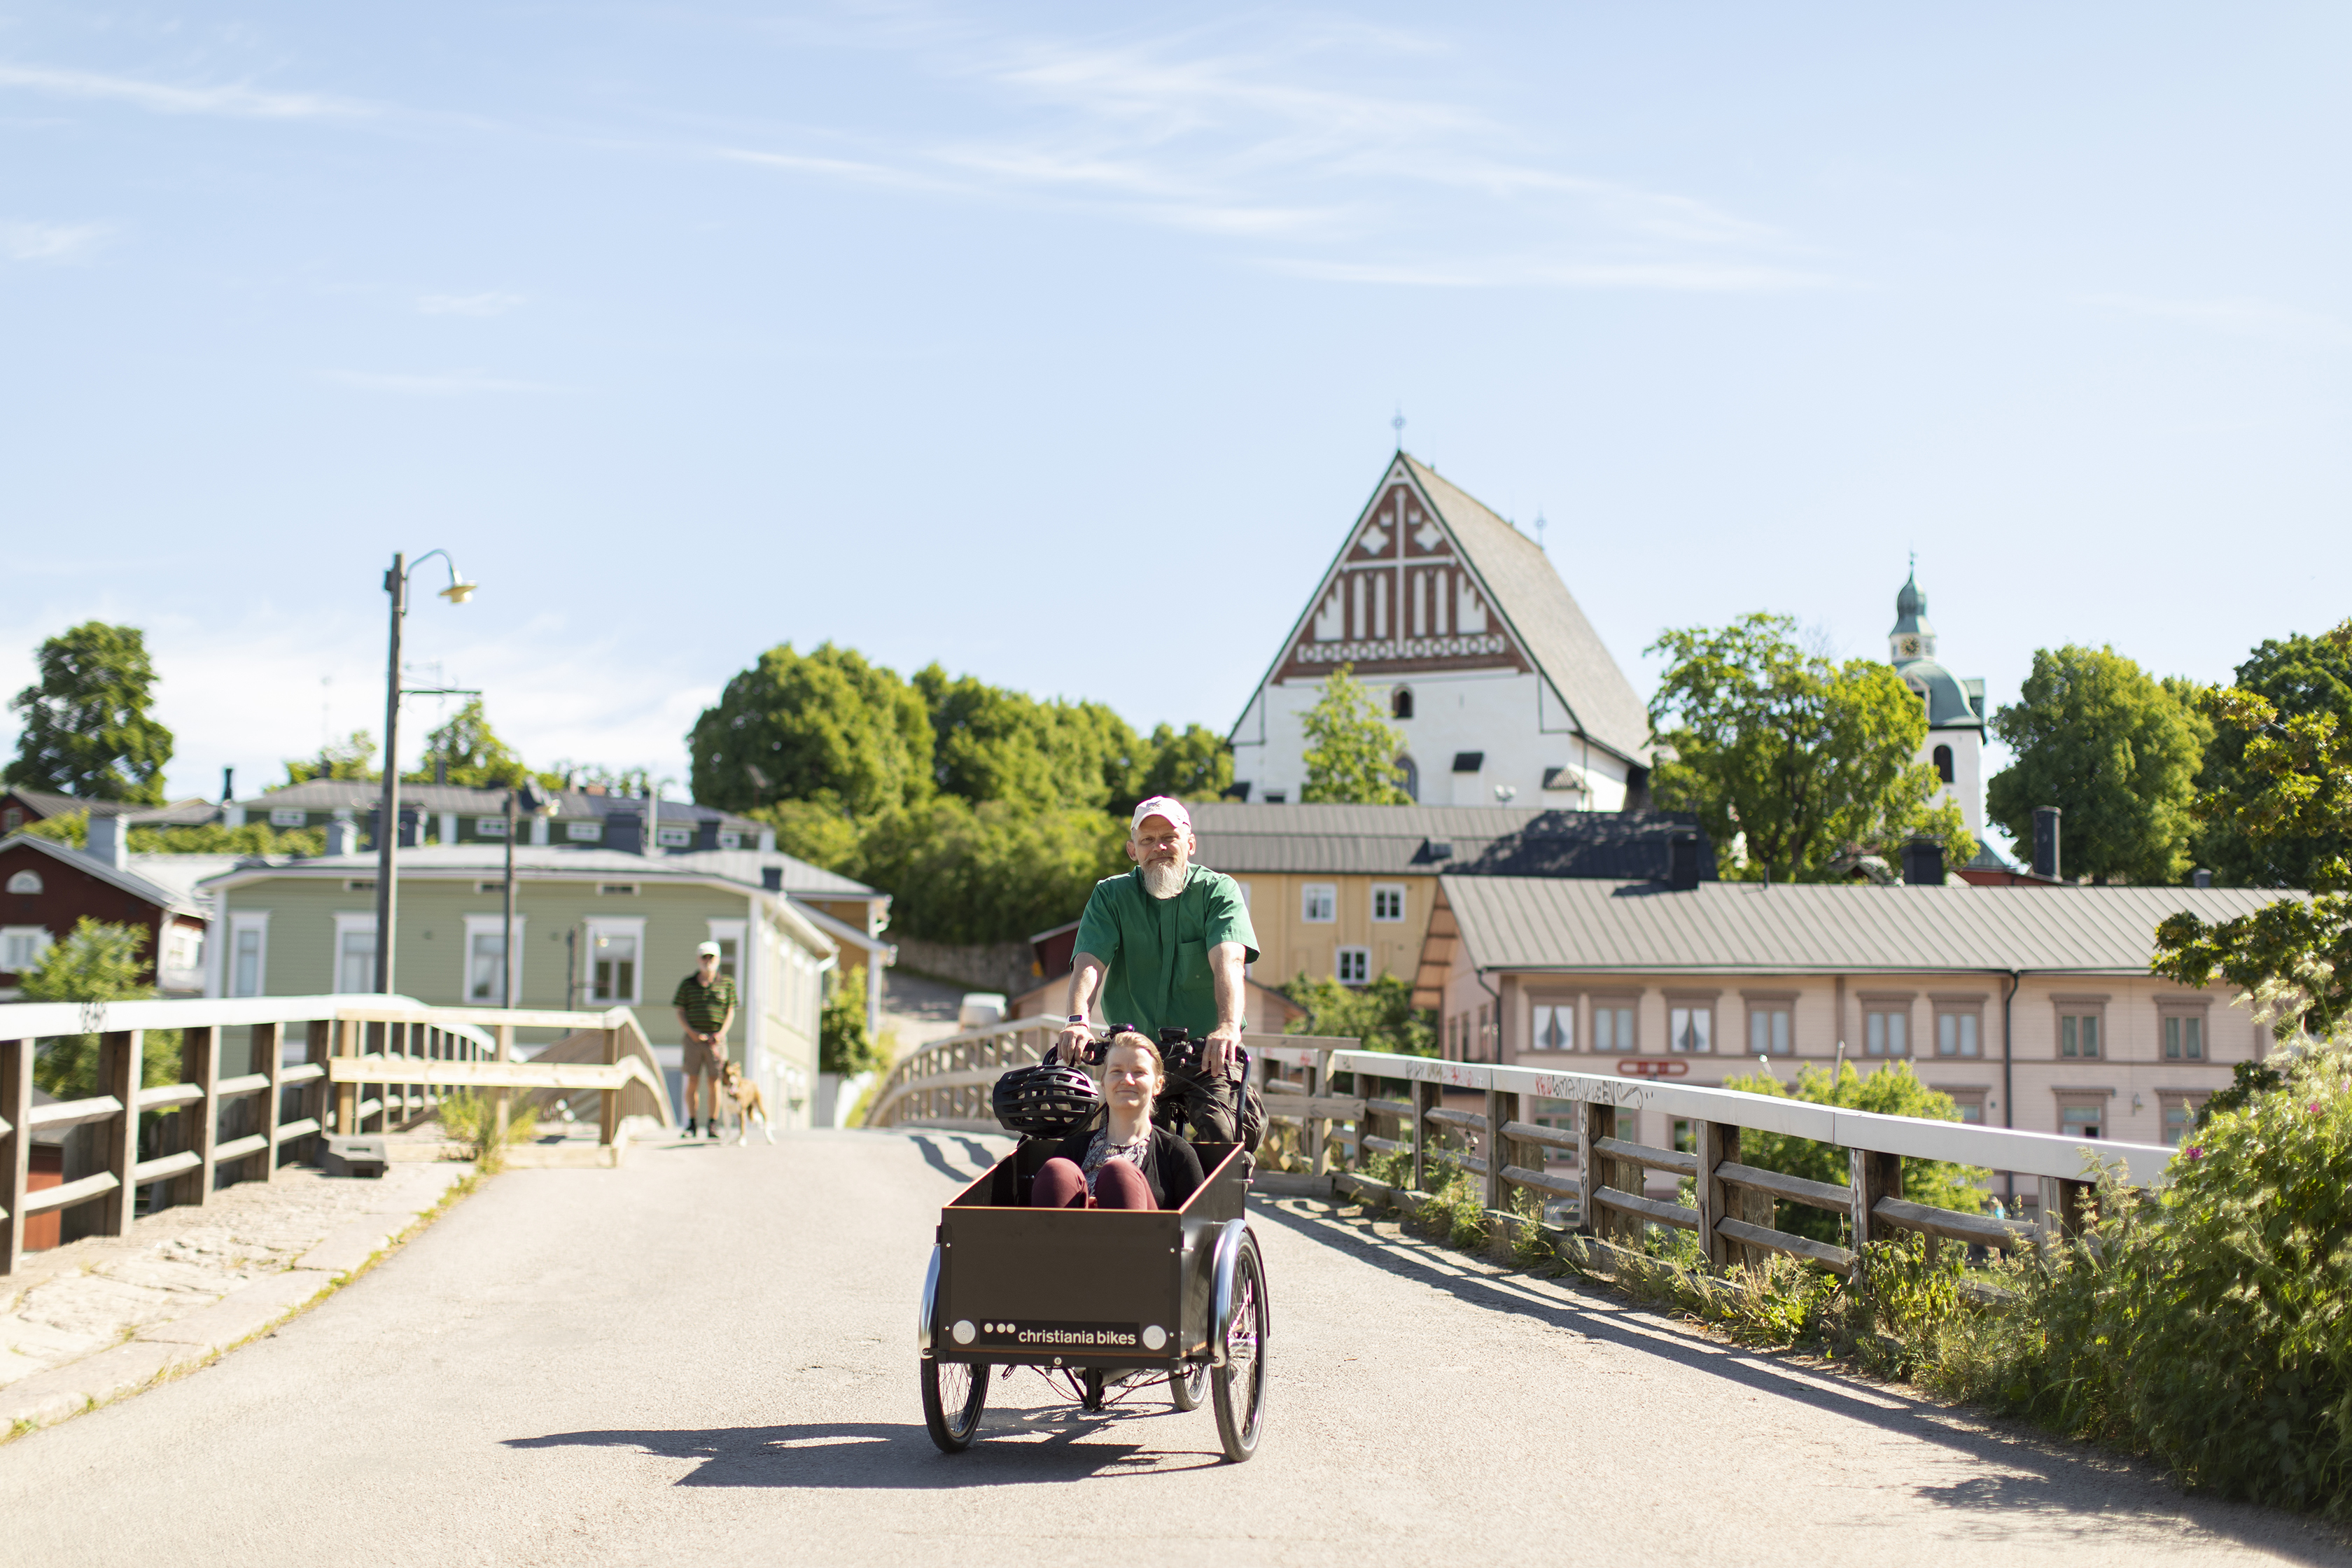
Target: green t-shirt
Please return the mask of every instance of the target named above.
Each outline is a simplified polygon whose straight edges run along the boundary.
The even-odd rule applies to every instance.
[[[1197,1037],[1207,1035],[1217,1024],[1215,995],[1207,953],[1217,944],[1238,941],[1245,948],[1245,963],[1257,960],[1254,929],[1238,886],[1231,877],[1197,866],[1189,867],[1185,886],[1173,899],[1155,900],[1144,890],[1139,870],[1099,881],[1089,897],[1077,933],[1076,951],[1094,954],[1108,966],[1099,1005],[1105,1022],[1131,1024],[1155,1038],[1159,1028],[1182,1026]]]
[[[698,973],[689,973],[677,986],[673,998],[673,1005],[684,1011],[690,1027],[698,1033],[713,1033],[738,1005],[738,994],[734,980],[721,973],[709,986],[703,985]]]

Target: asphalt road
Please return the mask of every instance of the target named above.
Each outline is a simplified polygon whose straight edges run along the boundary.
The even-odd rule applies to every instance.
[[[787,1137],[775,1146],[638,1149],[625,1171],[508,1173],[366,1277],[282,1331],[192,1376],[0,1448],[0,1559],[10,1564],[617,1564],[1469,1563],[1777,1564],[2352,1563],[2338,1539],[2273,1513],[2183,1499],[2147,1472],[1988,1430],[1899,1393],[1709,1344],[1605,1298],[1502,1272],[1294,1203],[1258,1213],[1275,1309],[1268,1434],[1254,1463],[1223,1466],[1209,1410],[1079,1417],[1028,1373],[1013,1382],[972,1452],[941,1457],[923,1435],[909,1325],[937,1205],[986,1151],[955,1136],[837,1132]]]

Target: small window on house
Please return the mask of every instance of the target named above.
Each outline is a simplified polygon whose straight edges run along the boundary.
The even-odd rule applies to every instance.
[[[1405,919],[1405,889],[1403,884],[1374,884],[1371,889],[1372,921],[1382,923],[1400,922]]]
[[[233,995],[241,997],[257,995],[260,994],[263,931],[257,928],[246,925],[235,932],[230,989]],[[359,989],[365,991],[373,990],[371,984]]]
[[[502,932],[477,931],[470,934],[468,942],[468,1000],[496,1005],[504,1005],[506,984],[506,944]]]
[[[1792,1047],[1791,1009],[1786,1005],[1752,1005],[1749,1012],[1750,1034],[1749,1050],[1751,1054],[1785,1056],[1790,1054]]]
[[[41,955],[51,944],[51,934],[42,927],[16,927],[0,930],[0,971],[20,974],[38,963]]]
[[[352,879],[345,881],[346,891],[373,891],[377,886],[374,879]]]
[[[1979,1054],[1979,1030],[1980,1019],[1973,1010],[1940,1012],[1937,1017],[1937,1055],[1940,1058],[1977,1058]]]
[[[1265,804],[1285,804],[1286,800],[1286,792],[1279,790],[1269,790],[1265,795],[1263,798]]]
[[[1575,1048],[1576,1005],[1572,1003],[1538,1004],[1532,1008],[1532,1047],[1537,1050],[1554,1051],[1571,1051]]]
[[[2197,1113],[2203,1102],[2201,1097],[2193,1098],[2186,1095],[2166,1095],[2161,1100],[2163,1129],[2163,1142],[2168,1146],[2179,1147],[2188,1133],[2194,1128]]]
[[[624,883],[600,884],[598,891],[601,896],[635,896],[639,891],[636,884]]]
[[[2166,1060],[2203,1060],[2203,1016],[2196,1015],[2168,1015],[2163,1019],[2163,1054]]]
[[[721,974],[730,979],[737,978],[737,939],[730,935],[721,935],[711,938],[720,949],[719,970]]]
[[[1392,719],[1409,720],[1414,717],[1414,695],[1409,687],[1400,686],[1392,689],[1391,700]]]
[[[1711,1054],[1712,1009],[1702,1006],[1683,1005],[1669,1008],[1669,1048],[1676,1054]]]
[[[658,844],[667,847],[683,847],[690,846],[693,838],[693,830],[685,826],[658,827],[656,835]]]
[[[1337,979],[1341,984],[1357,985],[1369,984],[1370,978],[1369,948],[1357,946],[1337,948],[1335,973]]]
[[[718,835],[718,846],[723,849],[736,849],[741,847],[741,834],[737,831],[723,831]]]
[[[1963,1124],[1980,1125],[1984,1123],[1985,1116],[1986,1091],[1979,1087],[1938,1089],[1952,1100]]]
[[[2061,1106],[2060,1132],[2066,1137],[2095,1140],[2102,1138],[2105,1121],[2105,1103],[2085,1100],[2068,1102]]]
[[[1872,1057],[1903,1058],[1909,1055],[1907,1027],[1909,1019],[1907,1007],[1869,1008],[1864,1013],[1865,1055]]]
[[[2059,1054],[2062,1058],[2077,1059],[2096,1059],[2101,1056],[2100,1035],[2100,1016],[2095,1013],[2062,1015],[2059,1021],[2060,1047]]]
[[[10,894],[27,895],[37,895],[44,891],[43,880],[37,871],[26,868],[12,875],[6,884],[6,889]]]
[[[593,938],[591,983],[592,1000],[602,1003],[626,1003],[635,999],[638,941],[635,935],[602,931]]]
[[[0,832],[13,833],[22,829],[25,820],[25,813],[20,807],[11,806],[0,813]]]
[[[502,816],[482,816],[475,820],[475,831],[478,837],[493,838],[502,838],[506,837],[506,821]]]
[[[1412,800],[1419,801],[1418,764],[1410,754],[1401,754],[1394,762],[1397,785]]]
[[[375,932],[371,929],[346,929],[341,934],[337,963],[337,992],[348,994],[362,994],[375,992]],[[258,934],[250,931],[239,932],[240,939]]]
[[[1932,752],[1933,764],[1941,782],[1946,784],[1954,784],[1955,776],[1954,762],[1952,748],[1948,745],[1937,745]]]
[[[572,842],[602,842],[603,829],[599,822],[573,822],[566,825],[566,837]]]
[[[1328,923],[1336,921],[1336,885],[1309,883],[1303,886],[1301,891],[1301,921],[1309,923]]]
[[[1614,1054],[1631,1054],[1637,1050],[1633,1007],[1629,1005],[1597,1003],[1592,1009],[1592,1048],[1595,1053]]]
[[[270,810],[270,824],[276,827],[301,827],[307,826],[308,813],[302,808],[280,807]]]

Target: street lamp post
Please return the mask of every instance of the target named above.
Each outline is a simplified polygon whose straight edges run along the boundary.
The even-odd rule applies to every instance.
[[[532,783],[528,782],[509,789],[505,804],[506,831],[504,900],[505,1007],[517,1007],[520,969],[520,955],[516,935],[517,908],[517,886],[515,871],[515,845],[523,815],[535,818],[553,813],[559,803],[542,795]]]
[[[402,691],[402,637],[409,579],[415,568],[437,554],[443,558],[451,576],[450,585],[438,593],[454,604],[464,604],[478,585],[463,579],[446,551],[436,549],[410,563],[404,553],[396,553],[383,583],[391,603],[383,774],[377,833],[378,871],[376,896],[375,990],[387,995],[394,991],[394,923],[396,914],[396,855],[399,828],[398,726]]]

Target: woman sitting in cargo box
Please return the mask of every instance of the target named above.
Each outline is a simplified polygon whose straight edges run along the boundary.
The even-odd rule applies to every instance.
[[[1112,1037],[1103,1066],[1105,1114],[1099,1122],[1068,1136],[1033,1179],[1032,1206],[1142,1210],[1180,1208],[1204,1179],[1198,1157],[1188,1141],[1152,1123],[1150,1113],[1166,1076],[1158,1047],[1139,1033],[1123,1032]]]

